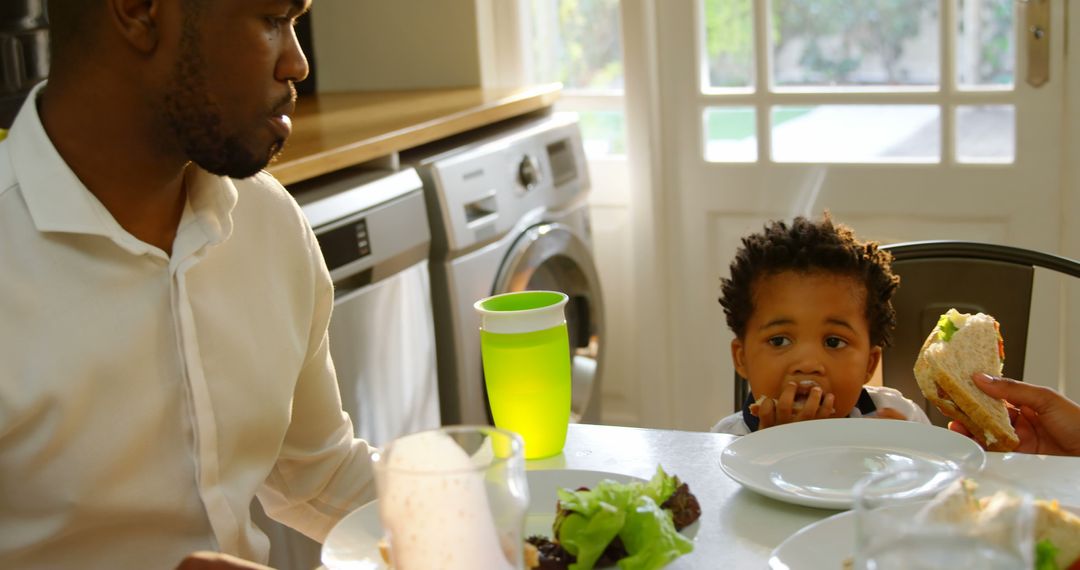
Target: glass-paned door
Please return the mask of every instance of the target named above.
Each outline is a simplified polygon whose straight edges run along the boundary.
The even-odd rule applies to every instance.
[[[888,242],[928,239],[961,239],[1002,243],[1056,252],[1061,244],[1065,33],[1065,1],[1061,0],[656,0],[662,117],[671,122],[667,141],[666,227],[671,258],[669,284],[676,300],[671,317],[675,393],[700,394],[675,403],[673,425],[699,430],[733,408],[730,339],[719,303],[719,283],[743,234],[761,229],[765,220],[803,215],[820,217],[825,208],[863,237]],[[1062,356],[1067,346],[1057,333],[1062,320],[1061,303],[1067,286],[1037,277],[1035,318],[1047,324],[1044,338],[1030,341],[1026,377],[1038,383],[1057,385],[1065,373]],[[1046,2],[1050,15],[1036,34],[1027,7]]]

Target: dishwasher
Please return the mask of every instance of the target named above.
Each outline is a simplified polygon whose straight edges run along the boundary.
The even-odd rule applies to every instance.
[[[334,308],[329,327],[330,351],[337,374],[344,409],[352,419],[356,435],[379,447],[401,435],[440,426],[433,317],[428,261],[430,234],[421,180],[412,168],[394,171],[349,169],[288,186],[314,231],[334,284]],[[266,517],[255,500],[252,517],[271,539],[270,565],[279,570],[311,570],[320,565],[318,543]]]

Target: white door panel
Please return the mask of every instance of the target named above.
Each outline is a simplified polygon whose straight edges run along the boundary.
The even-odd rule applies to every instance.
[[[1068,254],[1062,227],[1075,216],[1061,210],[1069,203],[1062,191],[1065,92],[1064,31],[1065,1],[1052,0],[1050,81],[1038,90],[1024,83],[1026,50],[1023,40],[1015,42],[1017,62],[1015,88],[962,92],[952,83],[955,43],[948,36],[949,25],[937,28],[942,37],[939,61],[940,86],[901,91],[886,87],[831,93],[826,89],[770,90],[770,62],[756,56],[755,90],[727,92],[701,88],[702,0],[654,0],[659,56],[661,135],[667,167],[662,197],[669,210],[661,223],[668,238],[669,288],[673,302],[669,321],[673,393],[683,395],[675,399],[669,426],[701,430],[732,409],[732,370],[728,345],[731,339],[718,301],[720,283],[743,234],[760,230],[766,220],[803,215],[818,217],[827,208],[837,220],[852,226],[860,237],[889,242],[928,239],[960,239],[993,242]],[[877,159],[871,163],[775,163],[770,118],[774,106],[801,107],[824,105],[923,105],[937,109],[941,119],[932,141],[941,149],[933,163],[914,164]],[[1065,378],[1080,378],[1064,347],[1077,345],[1074,327],[1063,317],[1064,295],[1076,296],[1075,287],[1037,276],[1033,317],[1025,379],[1064,387]],[[953,143],[958,105],[1007,105],[1015,109],[1015,161],[1003,164],[958,163]],[[719,163],[706,161],[705,109],[732,106],[755,109],[753,122],[757,160],[746,163]],[[754,1],[755,31],[770,29],[759,19],[770,16],[766,0]],[[875,126],[898,133],[912,116],[890,122],[888,115],[874,122]],[[940,22],[953,23],[957,15],[951,0],[939,1]],[[865,113],[844,129],[855,129],[871,119]],[[768,52],[768,44],[755,39],[755,54]],[[822,145],[836,134],[817,126],[822,132]],[[856,150],[860,143],[846,138],[839,141]],[[1068,388],[1080,395],[1080,384]],[[1020,13],[1016,30],[1023,29]]]

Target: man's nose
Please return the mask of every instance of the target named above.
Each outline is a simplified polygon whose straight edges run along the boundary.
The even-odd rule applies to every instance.
[[[295,83],[302,81],[308,76],[309,68],[307,59],[300,45],[294,27],[288,26],[288,36],[277,66],[275,70],[276,79],[280,81],[291,81]]]

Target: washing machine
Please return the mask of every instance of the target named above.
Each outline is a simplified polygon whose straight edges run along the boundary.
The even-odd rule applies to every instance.
[[[589,189],[589,179],[576,115],[549,113],[499,124],[441,145],[432,155],[412,159],[424,186],[432,237],[430,268],[435,323],[441,418],[444,424],[491,423],[484,383],[479,338],[479,319],[472,306],[476,300],[498,293],[526,290],[555,290],[569,295],[566,311],[572,366],[572,421],[598,422],[600,418],[600,390],[605,359],[603,303],[601,289],[592,254],[589,215],[586,200]]]

